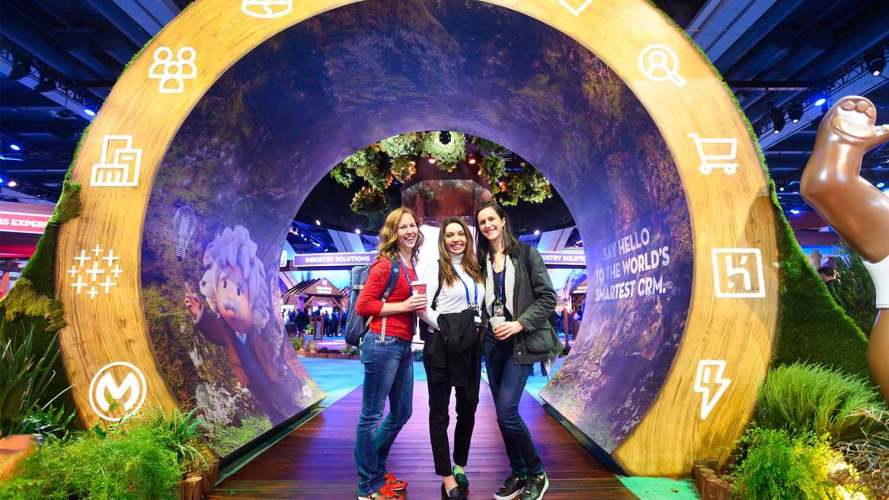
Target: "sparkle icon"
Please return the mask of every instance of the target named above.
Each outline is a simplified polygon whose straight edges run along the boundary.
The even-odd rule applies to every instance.
[[[111,249],[105,250],[98,244],[90,250],[82,249],[73,259],[72,266],[64,273],[73,280],[70,286],[75,289],[77,295],[86,295],[90,300],[94,300],[103,295],[109,295],[120,283],[120,277],[123,272],[120,266],[120,257]],[[92,265],[87,265],[88,261]]]

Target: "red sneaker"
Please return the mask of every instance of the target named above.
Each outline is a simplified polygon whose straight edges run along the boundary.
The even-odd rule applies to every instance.
[[[384,484],[379,490],[367,497],[359,496],[357,500],[403,500],[405,499],[404,495],[394,491],[392,489],[388,484]]]
[[[384,477],[386,481],[386,485],[390,487],[393,491],[398,492],[402,492],[406,490],[408,485],[406,481],[399,479],[392,473],[385,473]]]

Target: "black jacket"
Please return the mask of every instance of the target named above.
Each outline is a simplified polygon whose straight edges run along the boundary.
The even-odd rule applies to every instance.
[[[480,365],[480,353],[482,345],[482,336],[477,330],[474,320],[474,313],[470,310],[466,310],[459,313],[452,313],[440,314],[438,318],[439,331],[430,335],[424,346],[424,363],[439,370],[427,370],[427,376],[434,378],[439,374],[448,373],[447,381],[453,386],[457,387],[471,385]],[[446,380],[430,380],[434,382],[443,382]]]
[[[556,357],[562,351],[562,346],[550,322],[557,300],[557,296],[554,290],[543,259],[536,249],[520,243],[520,247],[509,257],[515,271],[513,283],[511,315],[524,326],[524,330],[515,336],[513,354],[516,364],[526,365]],[[485,320],[488,316],[488,304],[484,309]],[[487,274],[487,263],[482,263],[482,268]]]

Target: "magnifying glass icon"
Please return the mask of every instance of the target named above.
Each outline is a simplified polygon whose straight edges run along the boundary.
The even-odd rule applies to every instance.
[[[679,64],[677,55],[672,49],[662,44],[653,44],[644,48],[640,53],[638,59],[638,66],[643,75],[654,81],[671,81],[678,87],[682,87],[686,84],[686,80],[678,73],[678,68]]]

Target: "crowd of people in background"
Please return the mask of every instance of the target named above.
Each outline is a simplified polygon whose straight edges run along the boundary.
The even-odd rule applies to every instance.
[[[348,313],[337,307],[331,309],[317,306],[313,309],[308,307],[299,310],[293,309],[284,312],[285,324],[288,333],[302,337],[311,332],[313,339],[317,340],[325,337],[342,336],[347,320]]]

